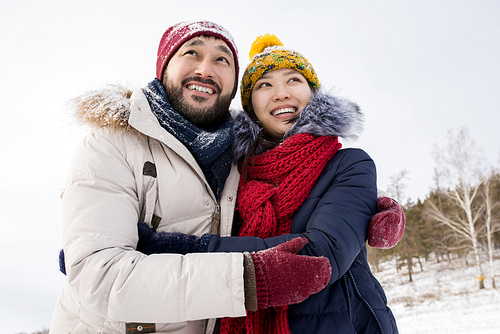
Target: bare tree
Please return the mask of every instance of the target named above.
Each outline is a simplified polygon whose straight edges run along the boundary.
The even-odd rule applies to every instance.
[[[439,193],[445,196],[458,209],[450,212],[443,210],[430,200],[428,213],[432,218],[445,225],[453,231],[455,236],[463,241],[467,242],[475,257],[477,272],[480,290],[484,288],[484,278],[480,261],[480,247],[478,241],[477,225],[484,211],[484,205],[478,203],[478,193],[482,183],[481,170],[481,156],[467,130],[463,128],[455,135],[453,131],[448,131],[448,144],[443,148],[435,147],[433,154],[439,170],[437,175],[443,177],[442,181],[447,185],[447,189],[438,189]]]
[[[409,230],[411,230],[410,224],[406,224],[405,229],[405,233],[402,238],[397,248],[397,252],[402,262],[397,261],[396,264],[398,270],[406,264],[408,271],[409,282],[413,281],[412,275],[413,271],[413,253],[411,247],[411,241],[407,239],[409,239]],[[387,191],[391,197],[395,199],[399,204],[403,206],[403,201],[407,199],[404,192],[407,186],[405,180],[409,179],[408,175],[408,171],[406,169],[390,177],[390,183],[388,186]]]
[[[391,182],[388,186],[387,191],[398,203],[402,204],[406,202],[406,198],[405,191],[408,185],[404,181],[409,179],[409,172],[405,169],[400,172],[394,175],[389,178]]]
[[[483,193],[485,205],[485,221],[488,256],[489,258],[489,265],[490,273],[492,280],[492,284],[493,288],[496,288],[495,279],[495,273],[493,259],[493,234],[499,231],[500,229],[496,223],[498,222],[493,218],[493,213],[495,209],[499,204],[498,202],[494,203],[492,197],[492,190],[493,182],[497,179],[498,175],[493,172],[491,174],[485,182],[483,187],[484,191]]]

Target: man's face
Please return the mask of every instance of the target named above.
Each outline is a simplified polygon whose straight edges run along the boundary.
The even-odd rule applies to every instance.
[[[224,41],[210,36],[197,36],[184,43],[170,59],[163,76],[163,84],[172,105],[176,111],[193,124],[201,128],[216,127],[222,123],[229,113],[229,107],[231,100],[231,96],[235,83],[235,64],[234,57],[230,49]]]

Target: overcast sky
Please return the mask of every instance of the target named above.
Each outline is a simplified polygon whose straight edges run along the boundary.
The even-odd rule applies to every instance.
[[[301,52],[313,64],[323,85],[358,103],[366,115],[366,127],[360,139],[347,145],[364,148],[377,163],[379,188],[386,190],[390,177],[406,169],[409,173],[406,195],[412,199],[424,199],[433,185],[434,162],[431,156],[433,145],[443,143],[447,131],[466,127],[491,166],[498,165],[500,149],[500,42],[500,2],[493,0],[430,0],[408,1],[395,0],[253,1],[205,1],[115,0],[47,1],[3,1],[0,5],[0,143],[3,157],[0,166],[0,231],[2,256],[0,260],[0,333],[30,332],[49,326],[55,303],[65,277],[58,272],[57,255],[61,246],[59,194],[64,185],[69,159],[87,129],[76,124],[66,105],[69,100],[88,90],[119,83],[141,88],[154,78],[156,53],[159,40],[166,28],[179,21],[205,19],[219,23],[231,32],[239,48],[242,70],[248,63],[248,51],[255,37],[264,33],[275,33],[287,47]],[[240,108],[239,100],[235,100],[232,107]]]

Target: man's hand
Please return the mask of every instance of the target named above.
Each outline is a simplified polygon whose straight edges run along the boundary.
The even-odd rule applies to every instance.
[[[405,216],[402,208],[396,201],[389,197],[377,197],[377,213],[371,218],[368,230],[368,243],[371,247],[383,249],[388,249],[394,247],[399,242],[403,235],[405,226]]]

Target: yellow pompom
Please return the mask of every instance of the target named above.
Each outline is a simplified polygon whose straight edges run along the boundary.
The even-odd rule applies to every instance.
[[[252,60],[255,55],[260,53],[266,48],[272,46],[283,46],[282,42],[278,39],[276,35],[267,33],[267,34],[259,36],[256,39],[252,44],[249,54],[249,59]]]

